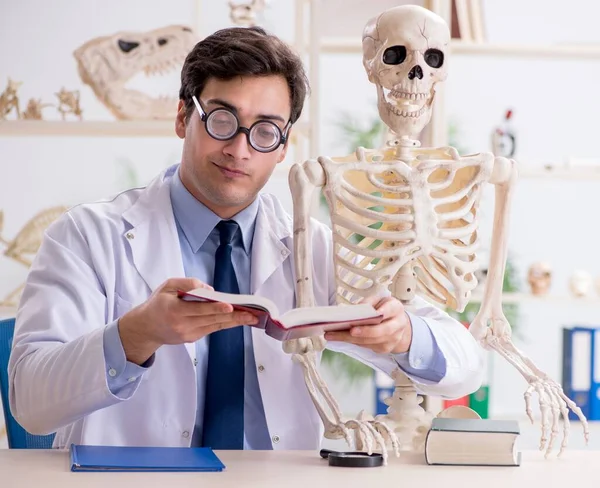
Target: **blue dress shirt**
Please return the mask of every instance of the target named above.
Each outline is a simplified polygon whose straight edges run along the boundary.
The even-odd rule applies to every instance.
[[[218,246],[219,236],[215,226],[222,219],[193,197],[181,182],[178,170],[172,176],[170,192],[183,259],[183,264],[186,276],[196,278],[212,286],[215,253]],[[399,367],[408,373],[427,380],[438,382],[446,375],[446,362],[427,324],[421,317],[409,313],[413,331],[411,346],[409,352],[393,355]],[[245,428],[244,449],[273,449],[265,417],[255,364],[250,326],[244,326],[245,348],[245,385],[244,422]],[[114,395],[127,395],[154,360],[153,355],[142,367],[127,361],[120,338],[116,321],[105,328],[104,337],[104,350],[107,372],[107,384]],[[234,242],[232,257],[241,295],[250,293],[250,265],[255,222],[259,203],[257,198],[251,205],[232,218],[241,226]],[[195,430],[191,445],[198,445],[201,437],[208,355],[208,336],[196,342],[197,364],[198,398]]]

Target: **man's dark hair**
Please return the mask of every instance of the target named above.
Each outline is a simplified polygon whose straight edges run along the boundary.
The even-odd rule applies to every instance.
[[[269,34],[262,27],[233,27],[220,30],[198,42],[186,58],[181,73],[181,85],[179,97],[186,104],[186,119],[196,110],[191,96],[199,97],[207,81],[211,78],[229,80],[239,76],[257,76],[280,75],[286,79],[290,90],[291,110],[290,120],[293,124],[299,119],[309,87],[309,83],[300,57],[284,42],[277,37]]]

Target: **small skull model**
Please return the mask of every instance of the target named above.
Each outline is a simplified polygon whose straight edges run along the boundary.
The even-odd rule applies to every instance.
[[[430,121],[435,91],[437,83],[445,81],[447,77],[447,69],[446,56],[451,36],[447,25],[440,17],[425,9],[409,5],[404,5],[386,11],[379,16],[370,20],[363,31],[363,62],[369,81],[377,85],[378,107],[380,116],[386,125],[397,135],[409,135],[414,139]]]
[[[574,296],[579,297],[584,297],[588,295],[591,289],[593,282],[592,277],[589,272],[578,270],[573,273],[569,283],[571,292]]]
[[[531,289],[531,293],[534,295],[545,295],[550,289],[552,277],[552,270],[550,264],[546,262],[536,262],[531,265],[528,271],[528,283]]]
[[[230,20],[236,25],[247,27],[254,26],[257,24],[257,13],[265,8],[266,0],[253,0],[248,2],[237,4],[229,1],[230,13]]]

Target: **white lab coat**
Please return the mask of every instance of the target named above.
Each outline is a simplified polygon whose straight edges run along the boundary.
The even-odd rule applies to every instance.
[[[193,344],[163,346],[156,352],[155,364],[121,397],[113,395],[107,385],[103,346],[103,329],[134,306],[146,300],[152,291],[169,278],[185,276],[170,199],[168,180],[173,171],[173,167],[162,173],[146,187],[123,192],[111,200],[74,207],[50,227],[31,269],[18,313],[12,354],[9,366],[11,411],[17,420],[32,434],[56,433],[55,447],[67,447],[71,444],[190,446],[196,409],[195,348]],[[282,343],[253,328],[254,349],[260,387],[266,418],[274,449],[317,449],[323,436],[322,422],[307,392],[301,369],[282,349]],[[261,194],[253,245],[251,292],[271,298],[283,312],[294,307],[292,220],[273,196]],[[413,378],[422,393],[457,398],[476,390],[482,379],[482,350],[463,326],[436,308],[419,301],[420,307],[414,311],[425,318],[447,360],[447,375],[437,384]],[[317,305],[328,304],[334,293],[330,230],[323,224],[313,222],[314,289]],[[350,344],[329,344],[389,374],[396,366],[392,358]]]

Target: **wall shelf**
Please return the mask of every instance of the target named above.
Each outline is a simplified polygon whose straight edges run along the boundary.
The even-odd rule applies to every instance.
[[[600,179],[600,166],[565,166],[529,167],[525,164],[519,166],[519,161],[517,161],[519,179],[530,179],[551,180],[555,179],[559,180],[588,181]]]
[[[58,121],[36,120],[1,120],[0,125],[0,136],[18,137],[33,136],[42,136],[91,137],[177,137],[175,133],[175,121],[169,121]]]
[[[573,304],[590,305],[600,305],[600,296],[593,293],[586,297],[576,297],[572,295],[556,295],[550,294],[539,296],[533,295],[529,293],[504,293],[502,298],[503,304],[515,303],[522,304],[526,303],[533,304],[547,304],[549,303],[556,304],[575,305]],[[481,302],[482,294],[479,293],[471,295],[471,302],[476,303]]]
[[[0,120],[0,137],[28,137],[35,136],[64,137],[177,137],[175,130],[175,120],[170,120],[110,121],[97,121],[85,120],[81,121],[39,120]],[[308,124],[300,122],[294,126],[292,133],[292,142],[295,143],[295,135],[308,133]]]
[[[600,59],[600,44],[596,45],[569,45],[565,44],[547,45],[505,44],[475,43],[460,41],[451,41],[451,54],[487,55],[496,56],[525,57],[550,57],[554,59],[566,59],[570,60],[579,59]]]
[[[450,48],[452,54],[530,57],[547,57],[569,59],[600,59],[600,45],[568,45],[564,44],[548,45],[506,44],[480,43],[457,41],[451,41]],[[360,37],[347,38],[343,37],[323,37],[321,43],[321,51],[325,53],[348,54],[357,54],[362,53],[362,42]]]

